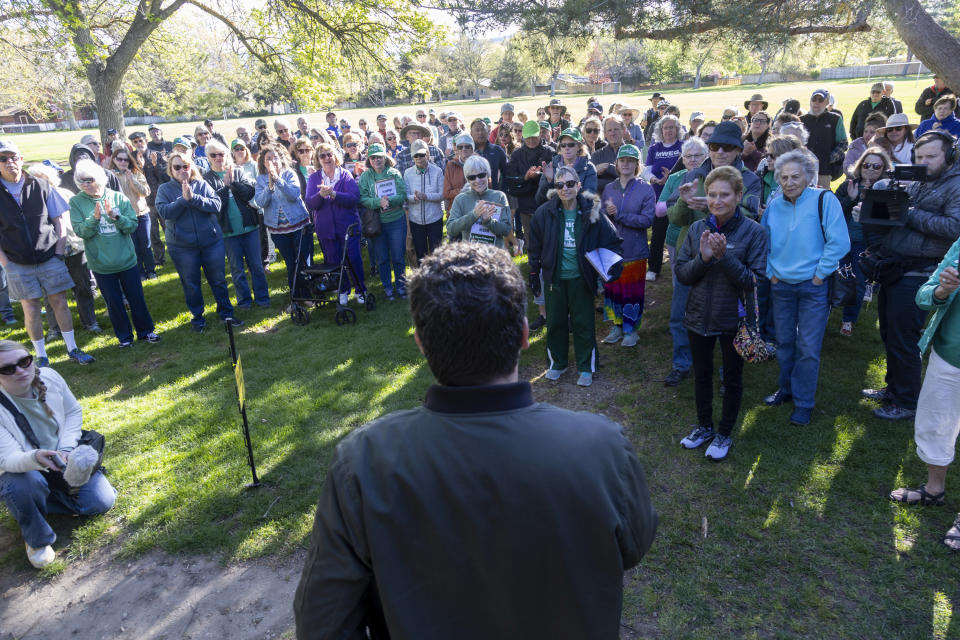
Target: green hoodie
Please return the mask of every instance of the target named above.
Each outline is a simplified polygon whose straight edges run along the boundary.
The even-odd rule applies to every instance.
[[[138,225],[137,217],[128,199],[121,193],[105,188],[104,193],[100,198],[95,199],[82,192],[70,198],[70,219],[75,232],[83,241],[88,264],[93,272],[103,274],[115,274],[136,266],[137,258],[132,236]],[[108,202],[111,210],[119,215],[113,222],[103,211],[99,222],[93,217],[97,202],[104,208]]]
[[[361,175],[358,183],[361,205],[369,209],[379,212],[381,223],[388,223],[400,219],[404,214],[403,206],[406,201],[406,185],[403,177],[398,170],[392,167],[385,166],[383,173],[377,173],[371,168],[366,169]],[[384,210],[380,206],[380,199],[376,194],[376,183],[390,179],[394,180],[396,195],[388,198],[389,208]]]

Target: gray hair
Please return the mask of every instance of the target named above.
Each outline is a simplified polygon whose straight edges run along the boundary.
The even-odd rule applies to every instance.
[[[75,181],[79,187],[79,182],[83,179],[93,179],[99,186],[104,187],[107,185],[107,177],[103,168],[94,161],[87,158],[83,158],[77,162],[74,172]]]
[[[662,130],[663,124],[667,121],[671,121],[676,122],[678,139],[681,133],[681,127],[679,117],[669,114],[659,117],[654,126],[653,137],[656,142],[662,142]]]
[[[274,126],[275,132],[278,128],[283,127],[287,129],[289,133],[291,127],[289,123],[286,119],[278,118],[274,120]]]
[[[686,154],[690,150],[695,149],[706,155],[708,152],[707,144],[699,137],[693,136],[683,143],[681,150],[681,156]]]
[[[818,177],[818,163],[815,156],[806,149],[795,149],[776,158],[774,172],[774,179],[779,183],[781,172],[786,165],[791,164],[797,164],[804,173],[808,184],[816,181]]]
[[[26,172],[36,178],[40,178],[45,180],[55,187],[59,187],[61,183],[60,177],[56,170],[49,166],[41,163],[35,163],[26,168]]]
[[[474,175],[478,173],[486,173],[488,177],[488,186],[493,181],[490,180],[491,168],[489,162],[482,155],[474,154],[467,158],[463,166],[463,173],[465,178],[469,175]],[[462,190],[467,191],[471,189],[469,181],[466,181]]]
[[[805,126],[798,122],[789,122],[782,125],[779,131],[779,135],[791,135],[799,139],[804,146],[808,143],[809,137],[809,132]]]
[[[580,177],[575,169],[569,166],[562,166],[555,170],[554,181],[556,182],[560,181],[561,174],[568,174],[572,177],[570,178],[580,181]]]
[[[229,155],[229,151],[225,146],[215,139],[211,139],[205,146],[205,151],[208,157],[211,151],[224,153],[226,157]]]
[[[885,90],[888,90],[892,91],[894,89],[895,85],[893,81],[887,80],[882,82],[883,85]]]

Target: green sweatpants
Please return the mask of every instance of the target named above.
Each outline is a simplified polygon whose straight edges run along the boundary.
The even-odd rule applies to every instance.
[[[550,369],[564,370],[568,363],[568,317],[573,330],[574,351],[578,372],[595,372],[597,363],[597,350],[595,328],[594,294],[587,288],[579,275],[576,279],[562,280],[546,287],[545,295],[547,342],[547,351]]]

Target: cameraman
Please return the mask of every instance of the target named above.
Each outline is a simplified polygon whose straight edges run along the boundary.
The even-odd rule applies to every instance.
[[[897,276],[902,269],[902,277],[882,283],[879,296],[879,326],[887,357],[886,386],[880,389],[866,389],[862,391],[864,397],[882,402],[884,406],[873,411],[876,417],[889,420],[912,419],[915,415],[921,384],[921,354],[917,347],[928,312],[917,307],[914,301],[918,290],[934,271],[960,233],[960,164],[952,135],[938,131],[931,131],[917,139],[915,145],[915,162],[927,168],[927,182],[912,182],[907,188],[911,204],[902,219],[903,226],[894,227],[886,233],[881,242],[881,252],[891,255]]]

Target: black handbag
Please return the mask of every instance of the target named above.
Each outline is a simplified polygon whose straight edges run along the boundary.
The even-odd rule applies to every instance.
[[[847,253],[839,262],[836,271],[826,278],[824,283],[828,288],[828,302],[831,307],[842,307],[854,304],[856,297],[856,276],[853,269],[851,252]],[[823,201],[827,191],[823,190],[820,194],[818,202],[818,213],[822,236],[826,245],[827,240],[823,223]]]
[[[27,419],[4,393],[0,393],[0,404],[12,414],[17,425],[29,443],[36,449],[40,449],[39,441]],[[95,430],[81,430],[81,436],[76,446],[87,445],[94,449],[98,454],[98,458],[90,477],[102,468],[103,453],[105,446],[105,437]],[[49,488],[58,490],[73,495],[77,493],[80,487],[71,487],[64,478],[62,471],[47,471],[47,480]]]
[[[363,208],[361,214],[361,223],[363,235],[368,238],[373,238],[379,236],[382,231],[380,216],[379,211],[367,208]]]

